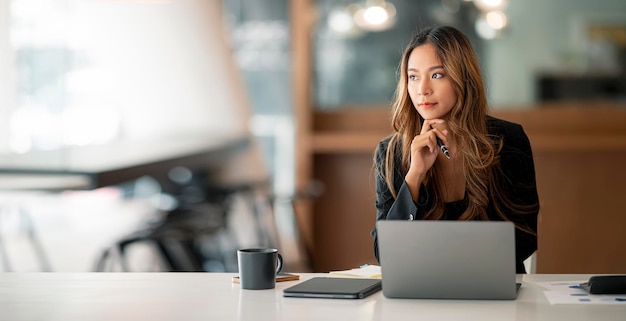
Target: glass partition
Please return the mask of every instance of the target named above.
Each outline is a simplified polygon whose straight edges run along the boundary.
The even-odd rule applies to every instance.
[[[494,108],[531,107],[548,100],[600,100],[623,101],[626,96],[625,64],[626,58],[626,2],[619,0],[588,1],[584,0],[526,0],[522,1],[490,0],[317,0],[317,24],[313,34],[314,50],[314,78],[312,82],[314,105],[321,110],[333,110],[348,107],[388,106],[393,96],[401,52],[413,33],[421,28],[433,25],[452,25],[463,31],[469,38],[478,54],[490,104]]]
[[[402,52],[413,34],[423,28],[435,25],[453,25],[466,33],[480,55],[483,44],[476,34],[474,24],[478,11],[471,2],[459,1],[424,0],[351,1],[317,0],[318,20],[313,36],[314,48],[314,70],[313,89],[314,105],[321,110],[331,110],[349,107],[387,106],[391,100],[396,86],[398,66]]]

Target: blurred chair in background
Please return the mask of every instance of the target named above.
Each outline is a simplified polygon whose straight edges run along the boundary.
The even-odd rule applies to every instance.
[[[11,262],[11,257],[3,239],[3,232],[4,223],[9,220],[18,221],[19,227],[18,232],[21,237],[25,238],[32,251],[32,254],[39,265],[40,271],[45,272],[51,272],[52,268],[46,251],[39,237],[31,216],[26,207],[22,206],[22,202],[28,199],[28,195],[16,195],[12,192],[10,200],[0,200],[0,258],[2,271],[7,272],[13,272],[14,268]]]
[[[164,189],[157,193],[157,210],[154,217],[134,232],[116,241],[102,252],[94,267],[94,271],[137,271],[131,263],[141,256],[133,257],[133,248],[149,248],[155,260],[153,265],[147,269],[160,271],[183,272],[237,272],[236,250],[241,247],[253,246],[278,247],[279,240],[273,209],[273,198],[269,191],[269,184],[264,181],[226,186],[217,186],[206,182],[209,174],[201,172],[192,173],[184,168],[178,167],[170,170],[168,182],[159,184]],[[139,271],[146,269],[145,262]],[[136,197],[141,195],[130,195]]]

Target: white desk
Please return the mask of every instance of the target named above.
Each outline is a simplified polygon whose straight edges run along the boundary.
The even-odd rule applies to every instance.
[[[131,320],[135,321],[184,320],[256,320],[404,320],[528,320],[570,321],[583,320],[626,320],[626,306],[591,305],[550,305],[534,281],[585,280],[589,275],[527,275],[523,277],[523,285],[518,299],[513,301],[406,300],[385,298],[381,292],[360,300],[284,298],[281,293],[283,289],[300,281],[282,282],[274,290],[241,290],[238,284],[231,284],[231,273],[2,273],[0,277],[0,320],[20,321],[25,320],[69,321],[76,320]],[[301,274],[301,281],[311,277],[324,274]]]

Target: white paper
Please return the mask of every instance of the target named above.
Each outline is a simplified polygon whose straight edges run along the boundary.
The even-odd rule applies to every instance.
[[[551,305],[560,304],[599,304],[622,305],[626,306],[626,295],[596,295],[590,294],[578,286],[578,285],[587,281],[555,281],[551,282],[536,282],[536,284],[549,290],[543,292]]]
[[[330,274],[336,276],[346,277],[369,278],[374,278],[381,279],[381,270],[380,266],[374,265],[368,265],[362,267],[348,270],[336,271],[331,271]]]

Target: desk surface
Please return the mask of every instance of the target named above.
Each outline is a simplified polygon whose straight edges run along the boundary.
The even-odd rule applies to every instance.
[[[404,319],[427,320],[528,320],[572,320],[626,320],[626,306],[604,305],[550,305],[539,287],[534,282],[562,280],[587,280],[589,275],[525,275],[518,299],[511,301],[416,300],[388,299],[380,292],[361,300],[284,298],[282,294],[283,289],[314,276],[328,276],[324,274],[301,274],[301,281],[280,282],[273,290],[241,290],[238,284],[231,283],[232,273],[1,273],[0,278],[0,320],[20,321],[25,320],[69,321],[76,320],[132,320],[136,321],[183,320],[256,320],[400,320]]]

